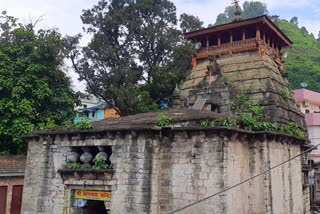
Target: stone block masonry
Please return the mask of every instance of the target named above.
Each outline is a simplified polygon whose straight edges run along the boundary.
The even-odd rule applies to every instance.
[[[33,211],[39,214],[82,213],[79,209],[72,206],[74,189],[101,190],[112,191],[111,208],[111,214],[144,214],[164,214],[211,195],[240,182],[290,158],[302,152],[305,140],[281,134],[248,132],[241,130],[222,128],[193,128],[187,127],[164,129],[150,127],[142,129],[127,129],[80,132],[64,132],[33,136],[28,139],[29,143],[23,203],[22,211]],[[215,197],[184,210],[178,213],[225,214],[285,214],[290,213],[294,214],[309,213],[305,205],[309,199],[304,197],[301,159],[300,157],[280,167],[251,181]],[[66,177],[58,171],[67,167],[67,156],[73,148],[83,146],[112,146],[112,152],[111,161],[114,166],[113,175],[107,178],[91,177],[82,177],[76,174]]]
[[[183,108],[192,106],[197,98],[207,99],[207,103],[216,105],[219,113],[230,114],[229,104],[234,102],[235,95],[240,94],[246,95],[250,100],[264,107],[267,115],[269,115],[272,121],[282,124],[286,124],[294,122],[304,126],[305,124],[303,116],[298,109],[291,91],[287,77],[287,73],[281,70],[281,67],[269,56],[265,54],[261,55],[257,52],[245,52],[219,57],[216,61],[220,71],[212,74],[212,82],[209,86],[209,73],[207,68],[210,64],[209,59],[204,59],[199,61],[198,65],[194,68],[186,81],[182,86],[180,92],[178,92],[180,101],[175,100],[177,108],[181,107]]]

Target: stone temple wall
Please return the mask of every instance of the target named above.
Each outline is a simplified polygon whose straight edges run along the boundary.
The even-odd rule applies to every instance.
[[[131,130],[117,130],[98,132],[92,131],[76,133],[62,133],[34,136],[29,138],[29,145],[23,197],[23,203],[22,212],[31,211],[41,214],[83,213],[72,206],[72,191],[76,189],[99,190],[112,190],[112,214],[150,213],[154,214],[167,213],[218,192],[289,159],[302,152],[303,139],[278,134],[249,132],[225,128],[186,128]],[[273,214],[293,214],[310,213],[305,208],[303,196],[303,180],[301,159],[300,157],[251,181],[178,213],[221,214],[260,214],[264,213]],[[102,178],[93,177],[80,178],[76,175],[66,178],[57,171],[66,167],[66,159],[72,148],[84,146],[112,146],[111,162],[115,165],[113,175]]]
[[[191,107],[195,102],[197,98],[206,98],[208,102],[219,106],[219,113],[230,113],[229,104],[233,102],[236,94],[244,94],[252,101],[265,107],[266,114],[270,116],[272,121],[282,124],[287,124],[293,122],[303,125],[305,124],[303,116],[297,107],[291,90],[288,83],[287,74],[282,70],[281,66],[274,61],[270,56],[264,54],[261,57],[258,52],[248,52],[231,55],[225,55],[217,59],[217,63],[220,71],[212,73],[212,83],[209,87],[209,74],[207,66],[209,65],[209,59],[205,59],[199,62],[197,66],[192,72],[184,84],[183,84],[179,93],[179,100],[175,100],[175,104],[179,108]]]

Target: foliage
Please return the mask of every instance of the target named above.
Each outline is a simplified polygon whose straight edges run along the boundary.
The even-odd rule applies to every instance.
[[[88,164],[72,163],[68,165],[68,168],[73,169],[90,169],[97,170],[112,169],[112,165],[108,165],[104,159],[99,156],[98,156],[94,158],[93,163],[94,163],[92,167],[90,164]]]
[[[199,19],[199,18],[192,15],[189,15],[185,13],[184,13],[180,15],[180,27],[183,33],[185,33],[195,31],[203,28],[203,26],[204,22]]]
[[[288,89],[286,87],[284,90],[283,88],[282,95],[285,100],[289,100],[293,97],[292,96]]]
[[[238,127],[246,130],[255,131],[273,131],[280,132],[300,137],[307,137],[306,133],[301,126],[295,123],[292,123],[288,125],[280,127],[277,123],[272,123],[269,116],[265,116],[263,108],[257,104],[253,104],[248,98],[243,95],[236,95],[236,101],[231,105],[231,109],[240,116],[240,120],[238,121],[230,117],[226,118],[220,118],[212,122],[208,120],[202,121],[201,126],[204,127],[220,126],[227,127]]]
[[[229,23],[233,21],[235,17],[235,14],[234,14],[236,10],[234,6],[228,6],[227,8],[226,6],[224,13],[219,14],[217,17],[215,25],[219,25]]]
[[[213,122],[213,126],[217,126],[230,127],[239,127],[239,125],[237,121],[238,120],[236,120],[231,117],[227,117],[229,118],[220,118],[214,121]]]
[[[320,92],[320,45],[319,41],[314,38],[310,35],[306,34],[306,32],[302,32],[296,25],[291,24],[285,20],[276,20],[275,22],[278,26],[294,43],[292,48],[288,49],[288,57],[286,60],[286,69],[288,73],[289,79],[292,89],[297,89],[301,88],[301,83],[306,82],[308,85],[308,89],[315,91]]]
[[[287,134],[296,136],[301,137],[307,137],[307,134],[306,133],[300,125],[294,123],[290,123],[289,125],[282,127],[281,127],[280,131]]]
[[[294,25],[298,26],[298,17],[294,16],[296,17],[292,17],[290,20],[290,23]]]
[[[155,103],[159,103],[166,98],[170,97],[176,85],[185,79],[192,68],[191,59],[194,50],[194,46],[183,40],[182,33],[177,27],[176,7],[170,0],[142,0],[138,1],[130,0],[101,0],[92,9],[84,10],[81,17],[86,33],[92,34],[92,39],[88,45],[82,48],[78,46],[80,35],[68,38],[68,45],[71,52],[69,56],[75,70],[79,75],[81,80],[86,81],[88,92],[101,98],[108,104],[116,109],[121,116],[135,114],[140,112],[151,111],[155,110]],[[188,31],[193,29],[201,22],[198,18],[184,14],[181,18],[183,30]],[[139,101],[141,96],[145,100],[144,107],[136,107],[143,104]]]
[[[264,3],[257,1],[245,1],[243,4],[243,12],[242,17],[245,18],[252,18],[257,17],[259,16],[268,14],[267,5]]]
[[[102,158],[100,156],[96,156],[93,161],[94,163],[93,167],[91,167],[95,170],[111,169],[112,168],[111,165],[106,164],[106,161]]]
[[[71,169],[81,169],[82,167],[82,165],[78,163],[71,163],[71,165],[70,163],[68,167]]]
[[[204,127],[211,127],[212,126],[212,122],[208,120],[205,120],[201,122],[201,126]]]
[[[242,18],[246,19],[248,18],[252,18],[263,15],[268,14],[268,12],[266,4],[263,3],[258,1],[245,1],[243,4]],[[229,23],[233,21],[235,17],[234,12],[235,14],[235,6],[228,6],[227,8],[226,6],[224,13],[219,14],[217,17],[215,25],[219,25]]]
[[[156,125],[160,127],[167,127],[171,125],[172,125],[172,118],[171,118],[163,113],[160,113],[156,122]]]
[[[247,97],[243,95],[237,95],[236,98],[236,102],[231,105],[231,109],[235,112],[239,114],[241,118],[240,122],[240,126],[245,129],[247,130],[258,131],[275,131],[279,128],[278,127],[277,125],[270,122],[270,118],[267,116],[265,116],[263,108],[260,105],[252,103],[253,102],[249,101]]]
[[[43,30],[35,31],[33,24],[21,24],[15,17],[9,16],[3,11],[0,15],[0,151],[6,151],[12,154],[23,153],[26,151],[26,145],[19,136],[29,134],[34,130],[44,126],[52,127],[63,124],[66,120],[72,120],[74,116],[74,106],[79,101],[77,96],[71,88],[71,83],[69,79],[62,70],[63,60],[68,52],[65,47],[64,41],[57,29]]]
[[[305,28],[307,27],[302,26],[301,29],[301,31],[305,37],[306,36],[309,35],[309,33],[307,29]],[[312,35],[310,35],[310,36],[311,36]]]
[[[85,130],[92,129],[92,122],[90,122],[90,120],[86,117],[85,117],[75,125],[75,128],[81,130]]]

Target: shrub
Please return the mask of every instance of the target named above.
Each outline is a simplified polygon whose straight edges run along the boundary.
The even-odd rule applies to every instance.
[[[171,118],[163,113],[160,113],[156,122],[156,125],[160,127],[167,127],[171,125],[172,125],[172,118]]]

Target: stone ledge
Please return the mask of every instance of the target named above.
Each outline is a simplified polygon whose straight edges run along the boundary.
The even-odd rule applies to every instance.
[[[268,139],[275,139],[279,141],[287,141],[294,142],[302,146],[307,149],[309,149],[310,142],[308,139],[282,133],[278,132],[256,131],[251,131],[238,128],[224,127],[203,127],[199,126],[180,127],[152,127],[152,126],[140,128],[137,130],[132,128],[122,129],[112,130],[114,129],[104,129],[98,130],[96,129],[78,132],[47,133],[42,136],[46,137],[51,135],[51,137],[62,136],[62,137],[67,136],[81,135],[82,142],[83,141],[92,139],[92,136],[97,134],[101,137],[98,139],[109,139],[114,140],[116,136],[124,136],[124,132],[128,132],[135,135],[135,136],[139,135],[139,132],[151,131],[160,136],[160,138],[165,136],[170,137],[174,135],[174,132],[179,131],[193,132],[197,131],[210,132],[215,132],[216,134],[223,135],[230,137],[242,138],[245,137],[252,138],[256,138],[261,141]],[[67,173],[73,172],[77,172],[77,170],[66,169],[61,171]],[[78,172],[86,172],[90,172],[90,170],[83,170],[82,171],[78,169]],[[98,172],[94,170],[91,170],[93,172]]]
[[[114,174],[114,170],[112,169],[97,170],[89,169],[62,169],[58,170],[58,172],[61,176],[64,182],[65,181],[69,179],[74,178],[75,178],[79,180],[83,179],[102,180],[112,180]]]

